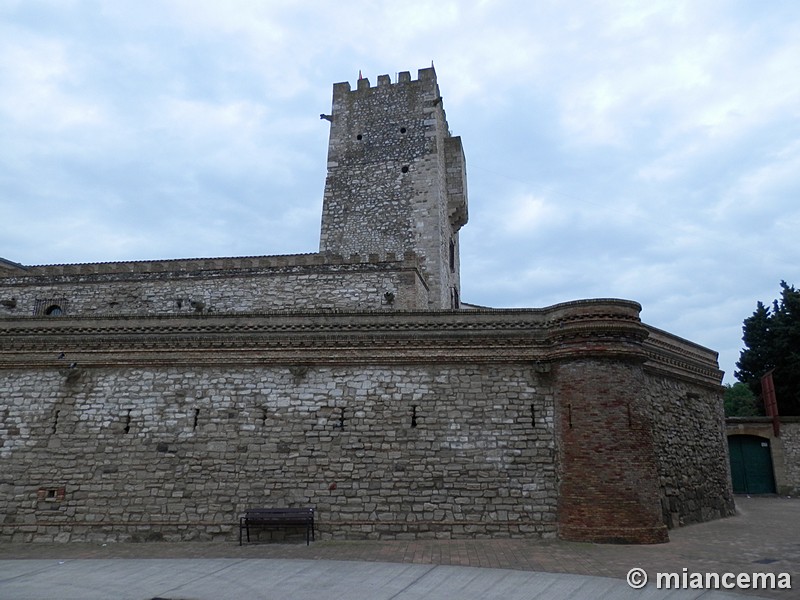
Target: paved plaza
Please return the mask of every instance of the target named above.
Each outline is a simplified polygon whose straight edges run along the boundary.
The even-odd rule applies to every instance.
[[[644,546],[574,543],[555,540],[504,539],[379,541],[320,541],[312,543],[263,543],[241,546],[230,543],[55,544],[0,544],[0,598],[5,600],[50,598],[77,599],[111,598],[193,600],[220,598],[341,598],[354,599],[469,598],[514,600],[524,598],[701,598],[705,600],[740,597],[800,598],[800,499],[769,497],[737,497],[737,516],[670,531],[670,543]],[[790,573],[793,590],[658,590],[652,583],[657,573],[682,573],[685,568],[690,573]],[[645,570],[652,582],[642,590],[630,589],[624,578],[634,566]]]

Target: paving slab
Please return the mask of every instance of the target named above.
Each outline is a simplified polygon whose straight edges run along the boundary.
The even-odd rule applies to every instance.
[[[651,586],[642,590],[634,590],[623,581],[610,578],[483,568],[370,562],[261,559],[91,559],[62,561],[44,560],[0,561],[0,597],[9,600],[37,600],[48,599],[71,600],[156,600],[284,599],[303,600],[336,599],[359,600],[429,600],[448,599],[471,600],[543,600],[602,599],[741,600],[741,596],[725,592],[658,590]]]

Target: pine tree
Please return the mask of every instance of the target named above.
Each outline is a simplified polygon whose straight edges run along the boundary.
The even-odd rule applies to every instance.
[[[774,369],[773,377],[778,404],[779,414],[786,416],[793,415],[800,415],[800,292],[782,280],[780,301],[773,301],[771,309],[758,301],[756,310],[751,317],[745,319],[743,327],[743,340],[746,347],[741,351],[735,375],[739,381],[748,385],[755,395],[761,397],[760,379],[767,371]]]

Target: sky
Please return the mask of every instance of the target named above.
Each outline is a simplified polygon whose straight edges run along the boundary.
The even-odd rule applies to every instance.
[[[0,257],[25,265],[317,252],[329,124],[318,116],[330,112],[332,83],[357,80],[359,71],[375,85],[379,75],[435,66],[451,132],[462,137],[467,163],[470,222],[461,230],[462,300],[492,307],[541,307],[583,298],[625,298],[641,303],[643,321],[719,352],[726,383],[733,383],[744,319],[780,295],[780,280],[800,286],[800,4],[794,0],[427,1],[163,0],[0,0]]]

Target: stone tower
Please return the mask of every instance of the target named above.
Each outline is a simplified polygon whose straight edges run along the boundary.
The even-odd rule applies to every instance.
[[[458,308],[460,291],[458,231],[468,221],[465,161],[460,137],[450,135],[434,68],[419,69],[417,80],[412,80],[408,71],[399,73],[397,82],[392,84],[389,75],[379,75],[376,87],[371,87],[368,79],[360,79],[354,92],[348,82],[334,84],[331,116],[323,115],[331,124],[321,229],[320,252],[346,256],[393,253],[400,257],[411,252],[418,257],[429,291],[429,309]]]

